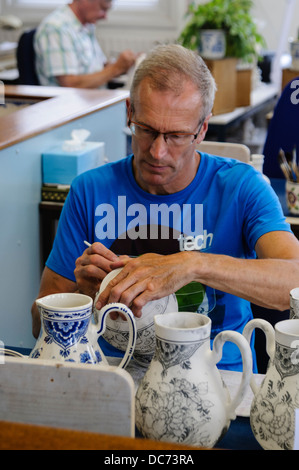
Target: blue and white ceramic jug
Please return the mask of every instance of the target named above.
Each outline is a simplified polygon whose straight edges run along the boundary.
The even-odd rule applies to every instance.
[[[96,364],[108,364],[107,360],[104,355],[98,344],[98,338],[104,333],[107,317],[112,311],[124,314],[128,321],[129,331],[126,351],[119,367],[124,368],[127,366],[133,354],[136,342],[136,326],[134,316],[130,309],[126,306],[119,303],[109,304],[97,312],[97,320],[96,324],[92,323],[93,301],[91,297],[82,294],[70,293],[51,294],[36,301],[41,317],[41,329],[39,337],[35,346],[30,355],[31,358],[37,358],[50,360],[54,360],[60,362],[70,362]]]

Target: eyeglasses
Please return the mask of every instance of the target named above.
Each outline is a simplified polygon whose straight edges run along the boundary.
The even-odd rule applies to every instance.
[[[159,135],[163,135],[166,144],[170,147],[176,148],[180,147],[184,147],[192,144],[197,138],[201,130],[204,121],[201,122],[197,134],[185,132],[166,133],[162,133],[147,126],[136,122],[132,120],[129,120],[128,125],[132,133],[137,139],[141,141],[145,144],[150,145],[157,139]]]

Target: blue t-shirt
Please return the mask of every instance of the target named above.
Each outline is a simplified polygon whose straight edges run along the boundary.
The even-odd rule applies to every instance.
[[[52,251],[47,262],[49,268],[62,276],[74,281],[75,262],[85,249],[84,241],[100,242],[117,254],[124,254],[135,256],[149,252],[169,254],[185,250],[199,250],[206,253],[221,254],[244,259],[252,259],[256,257],[255,248],[256,242],[263,234],[273,231],[290,231],[290,227],[286,222],[278,199],[272,188],[264,179],[262,175],[249,165],[233,160],[201,153],[201,161],[195,178],[187,188],[174,194],[157,196],[149,194],[139,187],[134,178],[132,167],[132,156],[87,172],[79,176],[74,180],[62,212],[57,233]],[[195,311],[209,316],[212,321],[212,340],[221,330],[232,330],[242,332],[246,323],[252,318],[250,303],[243,299],[194,282],[188,285],[177,293],[180,311]],[[220,367],[240,370],[242,362],[238,348],[231,343],[226,343]]]

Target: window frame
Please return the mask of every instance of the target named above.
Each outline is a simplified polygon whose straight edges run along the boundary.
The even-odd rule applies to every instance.
[[[128,5],[118,6],[117,5],[110,10],[108,18],[104,23],[108,26],[125,26],[131,25],[141,27],[150,27],[175,28],[181,23],[183,17],[187,10],[188,0],[158,0],[153,6],[145,5],[130,7],[128,0]],[[26,24],[31,24],[38,23],[48,14],[56,8],[62,3],[58,0],[49,0],[44,6],[38,6],[34,3],[30,4],[30,0],[28,0],[28,5],[21,5],[19,0],[4,0],[3,12],[0,14],[14,14],[17,8],[17,16]]]

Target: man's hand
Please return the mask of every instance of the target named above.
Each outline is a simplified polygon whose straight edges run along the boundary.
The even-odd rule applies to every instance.
[[[134,65],[138,56],[133,52],[130,50],[124,50],[118,57],[115,63],[114,64],[118,74],[121,75],[127,73],[130,68]]]
[[[102,280],[111,270],[111,263],[115,262],[119,259],[115,254],[100,243],[95,243],[85,250],[82,255],[76,261],[76,267],[74,271],[78,288],[80,292],[89,295],[93,298],[99,289]]]
[[[124,266],[122,270],[108,285],[99,296],[96,306],[98,310],[107,303],[116,302],[123,303],[131,308],[136,317],[141,317],[141,311],[145,304],[152,300],[159,299],[175,292],[193,280],[192,265],[192,259],[190,253],[185,252],[164,256],[156,254],[146,254],[134,259],[127,257],[120,258],[110,264],[110,269],[114,269]]]

